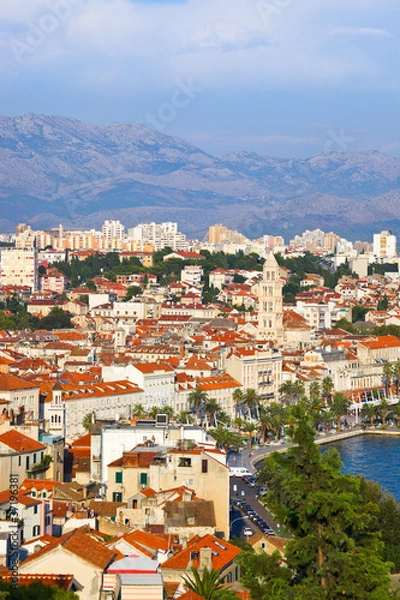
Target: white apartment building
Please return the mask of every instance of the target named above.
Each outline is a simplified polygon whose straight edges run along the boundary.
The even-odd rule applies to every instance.
[[[36,248],[27,249],[13,248],[4,248],[1,252],[0,285],[23,286],[28,286],[33,293],[38,290],[38,257]]]
[[[282,381],[282,356],[279,351],[273,350],[264,351],[255,349],[237,348],[232,354],[225,359],[225,364],[226,372],[242,385],[244,393],[248,389],[255,389],[263,401],[268,403],[277,401],[280,396],[278,391]]]
[[[181,281],[192,285],[196,286],[200,285],[203,275],[203,268],[198,265],[186,265],[183,269],[181,273]]]
[[[373,239],[373,252],[374,256],[378,259],[389,259],[397,257],[397,239],[390,230],[384,230],[378,234],[374,234]]]
[[[111,381],[117,379],[126,379],[132,382],[144,391],[144,397],[143,406],[147,410],[155,406],[159,407],[161,413],[163,407],[167,406],[174,407],[174,391],[175,372],[168,364],[150,363],[138,363],[125,366],[103,366],[102,370],[102,374],[104,381]]]
[[[118,421],[121,417],[129,418],[135,405],[144,402],[144,394],[142,389],[127,380],[122,380],[79,386],[74,389],[63,389],[63,384],[54,386],[54,389],[45,396],[43,409],[45,422],[45,428],[53,433],[58,433],[68,440],[75,439],[85,433],[83,422],[85,416],[90,413],[100,420],[113,420]]]
[[[185,235],[179,232],[177,223],[171,222],[166,222],[159,224],[153,222],[149,223],[143,223],[139,224],[135,227],[128,230],[128,239],[154,245],[155,250],[159,250],[165,247],[170,247],[175,251],[185,251],[188,247]]]
[[[102,226],[102,236],[109,240],[118,239],[123,239],[125,236],[125,228],[123,224],[118,220],[106,220]]]
[[[308,325],[314,330],[330,329],[335,326],[336,322],[343,318],[347,319],[351,321],[351,308],[344,306],[339,306],[334,302],[330,301],[326,303],[310,302],[297,301],[296,305],[292,310],[299,314],[306,320]]]

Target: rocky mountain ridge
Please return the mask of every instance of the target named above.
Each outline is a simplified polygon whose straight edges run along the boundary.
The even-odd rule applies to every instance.
[[[268,233],[282,233],[286,238],[307,228],[332,229],[351,238],[360,237],[365,239],[379,227],[397,227],[400,195],[400,160],[374,151],[326,154],[303,160],[265,157],[255,153],[242,151],[219,157],[214,157],[180,139],[137,124],[115,123],[103,126],[84,123],[72,118],[28,114],[20,117],[0,117],[0,176],[1,228],[12,229],[17,222],[26,221],[37,227],[49,227],[58,225],[97,226],[106,218],[120,218],[128,227],[140,220],[178,220],[181,229],[190,235],[202,235],[210,224],[222,222],[253,237]]]

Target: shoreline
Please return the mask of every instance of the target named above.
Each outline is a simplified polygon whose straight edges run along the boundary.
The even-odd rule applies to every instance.
[[[385,429],[371,429],[367,428],[365,429],[358,429],[331,434],[315,439],[315,443],[318,445],[324,445],[364,435],[380,435],[396,437],[400,437],[400,429],[389,430]],[[255,456],[250,460],[243,462],[249,463],[245,465],[249,470],[256,471],[260,469],[262,465],[261,464],[265,457],[272,452],[284,453],[292,444],[285,443],[281,445],[271,445],[263,449]]]

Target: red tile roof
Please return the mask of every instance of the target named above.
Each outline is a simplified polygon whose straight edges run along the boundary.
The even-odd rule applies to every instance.
[[[26,389],[33,389],[39,387],[20,378],[15,376],[4,373],[0,373],[0,391],[14,391]]]
[[[167,569],[187,569],[190,562],[195,568],[199,569],[199,553],[202,548],[211,548],[213,552],[212,555],[212,568],[218,570],[222,570],[228,566],[236,557],[240,552],[239,548],[223,540],[223,541],[210,534],[201,538],[200,540],[177,553],[162,564],[162,570]],[[197,558],[195,553],[197,553]]]
[[[104,570],[115,560],[124,557],[117,551],[111,550],[101,543],[93,539],[85,532],[85,528],[79,528],[65,534],[53,542],[44,547],[39,551],[28,557],[23,563],[23,565],[33,562],[45,556],[58,547],[62,547],[74,554],[80,559],[90,563],[94,566]]]
[[[70,590],[74,578],[73,574],[19,574],[18,579],[18,586],[28,586],[35,582],[39,582],[48,587],[58,587],[66,591]],[[13,576],[12,573],[6,573],[2,571],[1,574],[1,579],[5,581],[11,581]]]
[[[22,433],[15,430],[9,430],[0,436],[0,443],[1,443],[16,451],[25,453],[38,451],[45,450],[46,446],[27,436]]]

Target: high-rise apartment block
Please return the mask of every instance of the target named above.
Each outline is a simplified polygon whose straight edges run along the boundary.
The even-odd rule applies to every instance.
[[[0,285],[25,286],[30,288],[33,293],[38,290],[38,267],[37,252],[36,248],[27,249],[15,248],[4,248],[1,253]]]
[[[239,244],[244,244],[248,241],[246,237],[238,232],[233,230],[229,230],[226,226],[219,224],[217,225],[209,226],[208,235],[208,242],[211,244],[219,244],[223,242],[229,242]]]
[[[171,222],[167,222],[158,224],[153,222],[149,223],[143,223],[139,224],[135,227],[128,230],[128,239],[141,242],[144,244],[152,244],[156,251],[166,247],[170,247],[175,251],[184,251],[188,248],[186,236],[178,231],[177,223]]]
[[[125,236],[125,228],[123,224],[118,220],[107,220],[103,223],[102,230],[102,236],[110,240],[115,239],[123,239]]]
[[[373,252],[374,256],[378,259],[389,259],[397,257],[397,239],[390,230],[384,230],[378,234],[374,234],[373,239]]]

